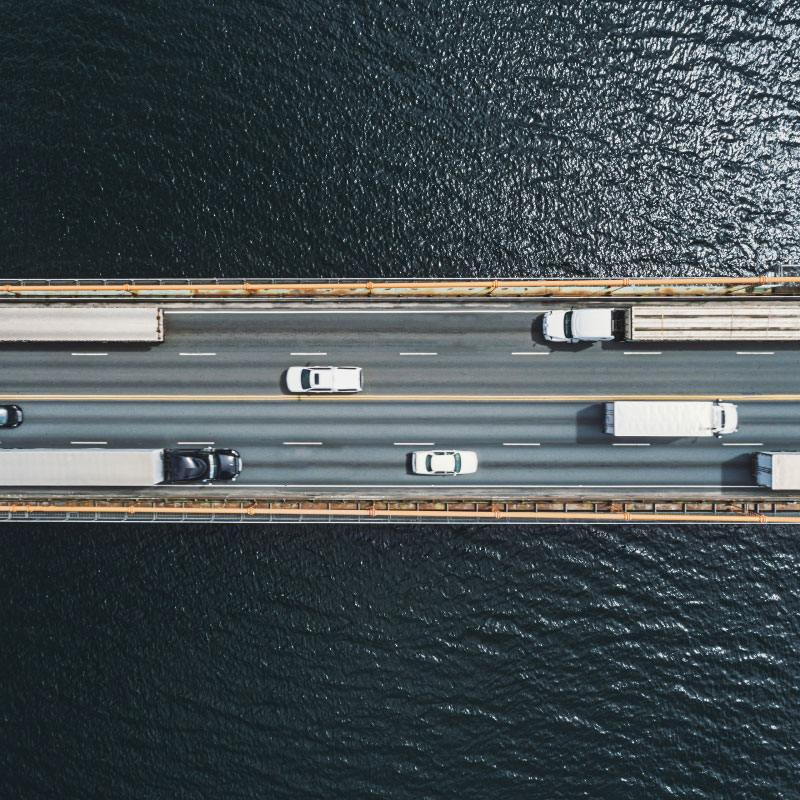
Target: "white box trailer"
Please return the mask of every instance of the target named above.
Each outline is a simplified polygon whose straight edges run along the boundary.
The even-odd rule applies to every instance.
[[[729,341],[800,341],[800,306],[785,304],[779,301],[769,302],[730,301],[726,303],[658,305],[637,304],[626,309],[592,308],[551,311],[546,313],[543,324],[544,337],[551,341],[570,342],[623,340],[632,342]]]
[[[736,405],[719,401],[616,401],[605,403],[605,432],[620,437],[707,437],[735,432],[738,422],[738,413]]]
[[[84,449],[0,449],[0,486],[45,486],[49,487],[88,486],[104,487],[109,486],[139,487],[156,485],[164,481],[164,451],[160,449]]]
[[[800,490],[800,452],[759,452],[754,454],[753,462],[755,482],[760,486],[774,490]]]
[[[164,340],[163,309],[154,307],[126,306],[84,307],[78,306],[15,306],[4,303],[0,308],[0,342],[85,342],[158,343]]]
[[[206,483],[212,480],[236,480],[241,469],[241,458],[238,451],[208,448],[200,449],[107,449],[85,448],[63,449],[0,449],[0,487],[142,487],[174,483]]]

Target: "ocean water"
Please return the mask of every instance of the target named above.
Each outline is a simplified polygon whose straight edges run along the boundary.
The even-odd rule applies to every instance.
[[[0,272],[9,277],[432,277],[753,274],[800,261],[800,7],[794,2],[412,0],[331,2],[0,0]],[[800,798],[800,549],[796,527],[524,526],[42,525],[6,524],[0,532],[0,798],[133,797]]]

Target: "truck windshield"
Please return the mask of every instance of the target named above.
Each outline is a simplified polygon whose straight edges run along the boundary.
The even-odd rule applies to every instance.
[[[565,312],[564,321],[564,334],[565,338],[573,338],[572,327],[572,317],[573,311]]]

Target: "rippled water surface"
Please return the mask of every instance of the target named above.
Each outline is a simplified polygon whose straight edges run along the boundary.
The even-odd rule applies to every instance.
[[[755,274],[800,260],[800,8],[796,2],[453,2],[331,2],[0,0],[0,265],[8,277],[305,277]],[[795,528],[258,526],[37,525],[5,525],[0,533],[1,704],[0,797],[147,797],[800,798],[800,549]]]
[[[269,527],[68,526],[10,525],[4,528],[0,588],[4,624],[2,752],[4,796],[61,797],[580,797],[797,797],[798,760],[800,553],[795,530],[731,528],[539,527]]]

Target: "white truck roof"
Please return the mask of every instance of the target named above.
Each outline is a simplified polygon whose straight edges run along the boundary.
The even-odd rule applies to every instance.
[[[712,413],[713,403],[709,401],[614,401],[613,423],[615,436],[668,437],[712,436]]]
[[[45,486],[49,487],[88,486],[106,487],[111,486],[151,486],[164,481],[163,449],[149,450],[137,449],[121,450],[77,448],[68,450],[50,449],[0,449],[0,487],[23,486]]]
[[[607,340],[613,338],[612,321],[612,309],[608,308],[600,309],[577,309],[572,312],[572,331],[573,337],[583,340]]]
[[[10,306],[6,303],[0,311],[0,342],[78,342],[82,341],[113,342],[163,342],[163,310],[156,307],[141,307],[121,306],[97,307]]]

